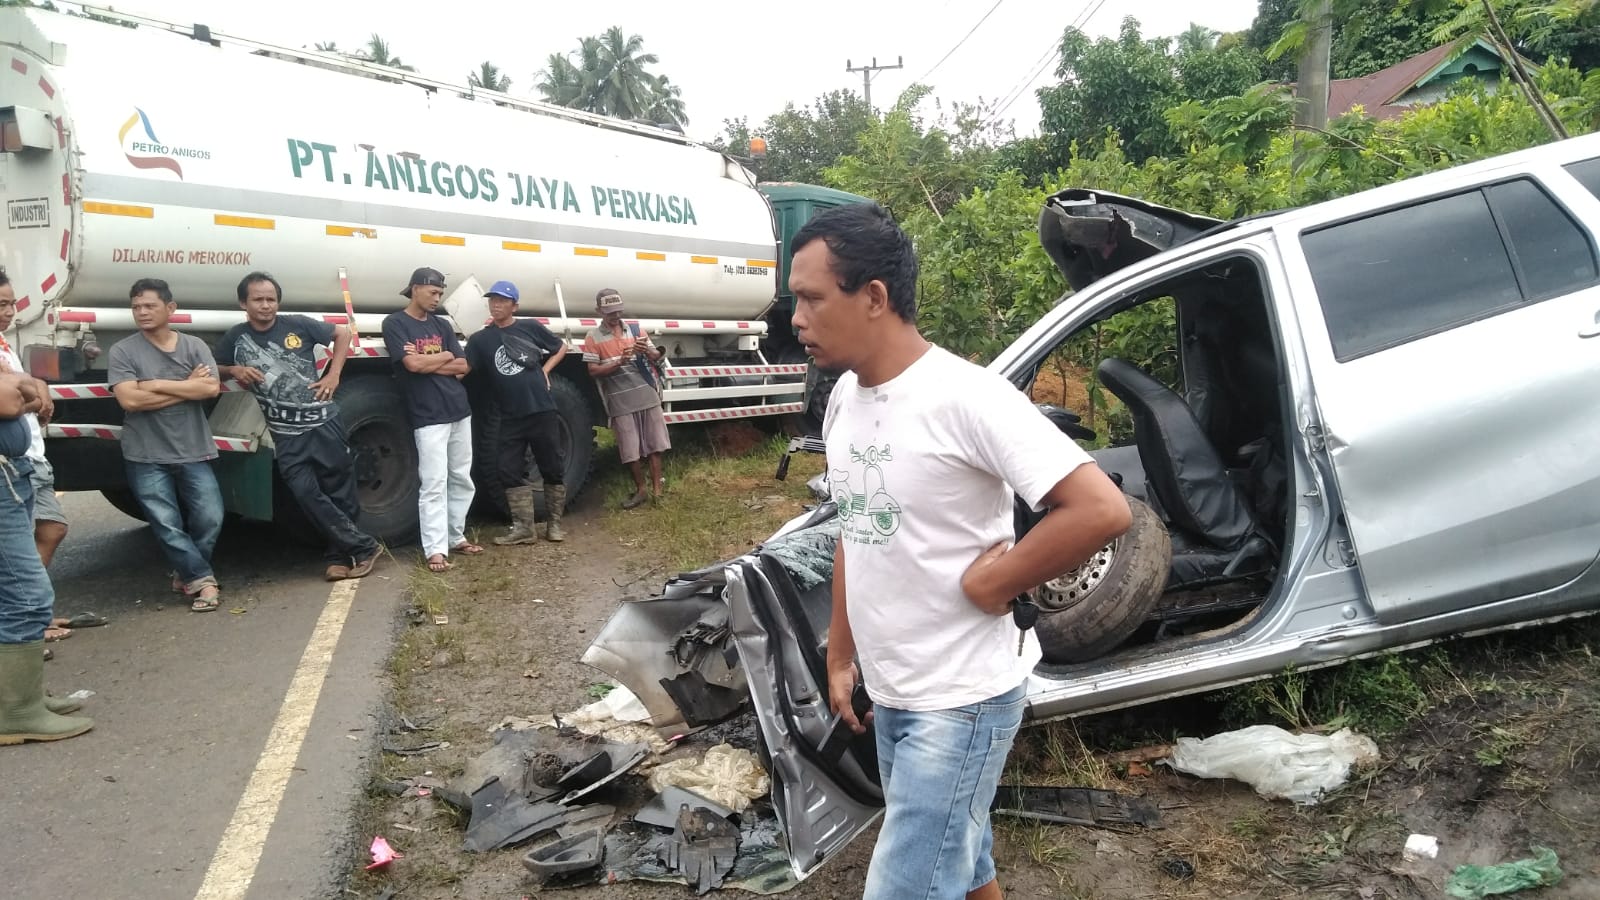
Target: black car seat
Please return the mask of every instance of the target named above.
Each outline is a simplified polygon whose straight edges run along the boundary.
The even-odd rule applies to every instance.
[[[1173,534],[1173,571],[1168,587],[1187,587],[1257,572],[1270,560],[1271,546],[1262,533],[1252,509],[1190,408],[1178,394],[1125,359],[1103,360],[1096,370],[1103,385],[1127,407],[1133,417],[1135,442],[1147,482],[1147,495]]]

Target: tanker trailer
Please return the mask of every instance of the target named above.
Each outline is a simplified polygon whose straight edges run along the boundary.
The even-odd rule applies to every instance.
[[[521,314],[538,317],[576,348],[596,321],[593,298],[602,287],[620,290],[636,323],[668,351],[663,396],[668,423],[798,414],[803,407],[805,360],[795,356],[786,308],[774,309],[780,254],[771,206],[746,167],[677,133],[426,78],[338,56],[264,45],[210,31],[124,16],[136,29],[38,9],[6,8],[0,12],[0,181],[9,219],[0,255],[20,297],[13,342],[29,371],[51,383],[58,408],[46,442],[61,490],[99,490],[126,512],[139,514],[126,489],[117,444],[122,414],[104,381],[107,349],[134,331],[127,290],[138,277],[167,279],[179,304],[174,327],[211,343],[242,318],[234,287],[251,270],[269,271],[284,285],[283,310],[352,325],[358,336],[337,397],[356,452],[364,526],[391,541],[415,532],[416,452],[379,335],[382,317],[405,304],[398,292],[414,267],[433,266],[450,280],[443,309],[464,338],[485,325],[482,285],[509,278],[522,289]],[[209,414],[221,453],[217,468],[229,509],[248,518],[292,523],[299,511],[273,483],[270,434],[251,396],[229,383]],[[553,378],[566,443],[569,491],[581,490],[594,458],[594,427],[605,424],[595,388],[575,352]]]

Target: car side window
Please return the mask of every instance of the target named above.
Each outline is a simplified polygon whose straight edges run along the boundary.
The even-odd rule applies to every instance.
[[[1600,197],[1600,157],[1567,164],[1564,169],[1599,199]]]
[[[1309,232],[1301,238],[1337,360],[1343,362],[1492,315],[1520,305],[1596,283],[1600,275],[1590,238],[1554,200],[1533,182],[1523,179],[1434,200]]]

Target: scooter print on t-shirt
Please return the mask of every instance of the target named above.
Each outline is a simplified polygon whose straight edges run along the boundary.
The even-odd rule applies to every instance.
[[[859,452],[852,443],[850,450],[851,469],[832,469],[829,478],[830,494],[837,505],[842,537],[857,544],[887,545],[900,527],[901,506],[887,490],[882,463],[893,462],[891,447],[886,444],[881,448],[870,446]],[[856,488],[856,465],[860,466],[861,488]]]

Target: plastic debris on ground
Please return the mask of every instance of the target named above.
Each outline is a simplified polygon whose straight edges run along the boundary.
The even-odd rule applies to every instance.
[[[1002,786],[997,790],[991,809],[994,814],[1054,823],[1087,826],[1132,825],[1148,828],[1159,827],[1159,807],[1151,800],[1100,789],[1017,786]]]
[[[1176,742],[1170,759],[1166,763],[1176,770],[1203,778],[1231,778],[1250,784],[1261,796],[1271,799],[1287,799],[1302,805],[1316,805],[1325,793],[1346,784],[1352,766],[1374,764],[1379,758],[1378,748],[1371,739],[1344,728],[1331,735],[1294,734],[1272,725],[1257,725],[1203,739],[1181,738]]]
[[[617,686],[600,699],[578,709],[549,719],[537,720],[521,717],[505,717],[491,731],[509,729],[519,731],[528,729],[567,726],[585,734],[602,736],[613,741],[646,744],[653,753],[662,754],[671,749],[672,743],[661,736],[649,722],[649,713],[635,695],[624,686]]]
[[[375,836],[370,846],[370,850],[373,862],[366,867],[368,871],[386,866],[397,859],[403,858],[403,854],[396,852],[383,836]]]
[[[743,813],[753,800],[767,796],[771,790],[771,781],[753,752],[724,743],[709,748],[700,759],[689,757],[666,761],[657,766],[649,777],[649,787],[658,792],[674,786],[695,792],[737,813]]]
[[[1410,834],[1406,840],[1402,854],[1404,861],[1413,861],[1436,858],[1439,848],[1438,838],[1434,836],[1419,834]]]
[[[1463,865],[1456,868],[1445,889],[1448,896],[1462,900],[1475,900],[1482,897],[1515,893],[1528,889],[1553,885],[1561,882],[1563,875],[1556,852],[1548,848],[1532,847],[1536,857],[1488,866]]]

